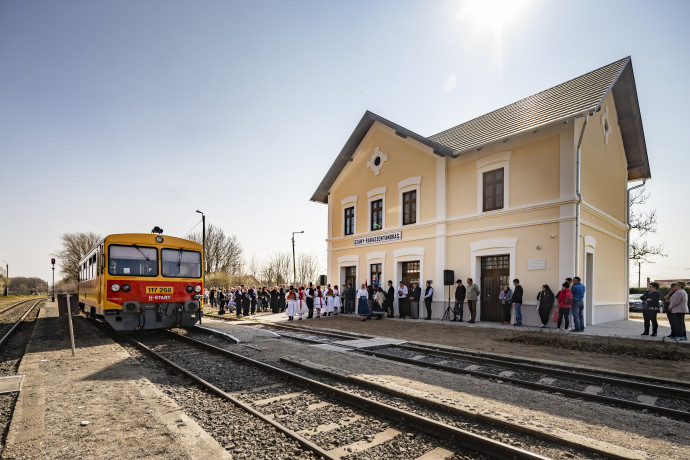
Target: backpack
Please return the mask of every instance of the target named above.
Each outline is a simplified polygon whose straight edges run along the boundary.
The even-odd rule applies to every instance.
[[[573,296],[571,292],[567,292],[563,301],[563,304],[569,307],[570,306],[572,305]]]

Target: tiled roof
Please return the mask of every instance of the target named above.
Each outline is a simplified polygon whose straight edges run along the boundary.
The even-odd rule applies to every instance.
[[[531,96],[429,137],[429,139],[452,148],[456,155],[467,151],[557,122],[569,119],[586,112],[596,110],[612,87],[631,58],[627,57],[620,60]]]
[[[631,59],[626,57],[603,67],[474,119],[428,137],[424,137],[369,111],[365,113],[311,198],[312,201],[327,203],[331,187],[346,165],[373,124],[379,122],[395,130],[396,135],[413,139],[430,148],[438,155],[451,157],[526,133],[597,111],[608,93],[612,92],[616,107],[617,115],[628,165],[628,180],[647,179],[651,176]]]

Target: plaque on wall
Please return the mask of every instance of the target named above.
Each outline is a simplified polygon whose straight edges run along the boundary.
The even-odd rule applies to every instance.
[[[545,259],[529,259],[528,262],[528,271],[535,270],[544,270],[546,269],[545,264]]]

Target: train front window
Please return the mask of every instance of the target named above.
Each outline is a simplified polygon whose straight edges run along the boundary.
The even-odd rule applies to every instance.
[[[162,270],[162,275],[166,277],[201,278],[201,253],[197,251],[191,251],[179,249],[162,248],[161,252]]]
[[[158,253],[156,248],[133,246],[111,245],[109,248],[108,272],[110,275],[123,276],[148,276],[153,277],[158,276]]]

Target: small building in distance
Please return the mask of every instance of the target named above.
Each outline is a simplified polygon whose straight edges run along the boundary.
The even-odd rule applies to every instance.
[[[405,283],[432,281],[435,289],[432,318],[442,318],[456,285],[444,286],[444,270],[452,270],[455,278],[472,278],[481,290],[476,320],[502,322],[502,310],[498,298],[500,287],[519,277],[524,290],[523,325],[538,325],[540,321],[535,309],[537,292],[547,283],[556,293],[565,278],[579,275],[586,286],[585,321],[590,324],[627,318],[628,278],[627,182],[650,179],[651,175],[630,56],[427,138],[367,110],[310,199],[328,205],[327,269],[329,282],[338,284]]]
[[[673,283],[683,282],[686,286],[690,286],[690,279],[685,279],[680,278],[676,279],[656,280],[653,280],[658,283],[661,287],[668,287]],[[648,281],[649,283],[649,278]]]

